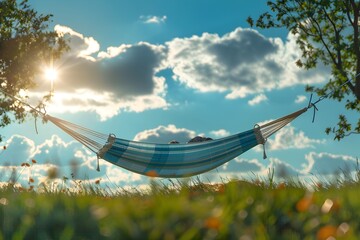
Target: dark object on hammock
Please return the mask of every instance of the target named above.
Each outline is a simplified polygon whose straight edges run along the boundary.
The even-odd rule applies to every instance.
[[[197,143],[207,141],[209,141],[214,140],[212,138],[197,136],[193,138],[189,141],[187,142],[190,143]]]

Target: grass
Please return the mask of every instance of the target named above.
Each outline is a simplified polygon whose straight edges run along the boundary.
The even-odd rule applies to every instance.
[[[198,178],[164,182],[150,177],[148,190],[100,187],[99,182],[83,182],[72,179],[63,179],[63,184],[54,186],[49,182],[38,187],[32,187],[31,177],[27,187],[19,186],[14,179],[0,188],[0,239],[170,239],[314,239],[318,240],[333,239],[357,239],[360,234],[360,224],[358,220],[360,209],[359,193],[360,187],[360,171],[358,167],[354,176],[343,172],[336,178],[321,182],[315,181],[309,186],[298,179],[286,179],[277,183],[274,179],[274,171],[270,171],[266,179],[240,180],[227,180],[217,184],[204,183]],[[71,180],[73,188],[68,187]]]

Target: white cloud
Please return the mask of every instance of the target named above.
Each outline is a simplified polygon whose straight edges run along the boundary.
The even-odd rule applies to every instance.
[[[251,172],[252,173],[260,173],[266,170],[266,167],[256,159],[247,160],[247,159],[236,158],[232,160],[219,167],[219,172],[247,173]]]
[[[167,20],[167,16],[163,15],[165,16],[154,16],[150,15],[148,16],[140,16],[140,20],[141,19],[143,23],[150,24],[158,24],[163,23]]]
[[[252,99],[248,101],[248,104],[251,106],[257,105],[260,104],[260,103],[268,100],[267,96],[264,94],[262,93],[256,96]]]
[[[296,131],[295,127],[291,126],[291,123],[278,131],[274,136],[274,137],[268,139],[267,143],[267,149],[272,150],[295,149],[314,148],[315,146],[314,145],[320,144],[324,144],[326,140],[322,139],[323,140],[317,139],[312,139],[305,135],[306,134],[302,131]]]
[[[22,163],[30,161],[36,152],[36,148],[35,144],[32,140],[20,135],[14,135],[11,137],[5,142],[6,150],[3,151],[0,157],[0,166],[20,166]]]
[[[304,173],[323,174],[333,174],[345,170],[354,171],[357,163],[355,158],[351,156],[343,155],[339,155],[328,153],[323,152],[321,153],[311,152],[305,156],[307,163],[303,165],[304,170],[303,171]]]
[[[303,95],[298,95],[295,100],[295,103],[299,104],[305,102],[307,99],[307,97]]]
[[[195,132],[191,130],[189,130],[185,128],[177,128],[175,125],[171,124],[167,125],[169,126],[157,126],[159,127],[153,129],[145,130],[137,134],[134,138],[135,141],[140,141],[158,143],[167,143],[173,140],[175,140],[181,143],[185,143],[191,139],[192,138],[196,136]]]
[[[230,135],[230,132],[226,131],[228,130],[222,129],[218,129],[220,130],[215,130],[210,132],[210,134],[216,137],[217,138],[225,137]]]
[[[285,149],[293,148],[295,149],[314,148],[314,145],[320,144],[324,144],[326,140],[322,139],[323,140],[317,139],[312,139],[306,136],[304,132],[300,131],[296,132],[294,127],[290,125],[288,125],[277,132],[273,140],[271,138],[269,141],[270,149],[274,150]]]
[[[76,49],[77,55],[76,54],[77,57],[86,59],[91,61],[95,61],[95,58],[91,56],[93,54],[99,51],[100,47],[99,43],[93,38],[91,37],[84,37],[82,34],[78,33],[70,28],[65,26],[57,25],[53,29],[61,36],[69,36],[76,37],[77,41],[74,40],[70,41],[70,46],[72,49]]]
[[[54,134],[50,139],[45,140],[42,144],[38,145],[36,152],[33,157],[39,164],[44,164],[49,163],[58,166],[70,166],[74,164],[78,165],[86,161],[90,158],[92,154],[82,145],[76,141],[72,141],[67,143],[62,140],[61,138]]]
[[[325,69],[320,66],[315,70],[305,71],[297,67],[295,62],[302,56],[295,42],[295,37],[290,34],[285,43],[279,38],[266,38],[257,31],[249,29],[238,28],[233,31],[222,36],[216,34],[204,33],[200,36],[193,36],[189,38],[176,38],[166,44],[169,50],[168,62],[174,73],[173,78],[182,83],[201,92],[225,92],[228,99],[243,98],[249,95],[258,94],[276,89],[280,89],[297,85],[302,85],[312,83],[318,83],[325,80],[324,75]]]

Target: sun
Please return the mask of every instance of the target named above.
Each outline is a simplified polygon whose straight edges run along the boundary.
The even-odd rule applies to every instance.
[[[44,74],[46,79],[51,80],[49,81],[53,81],[57,79],[58,77],[58,71],[55,69],[51,67],[50,67],[46,69],[45,68]]]

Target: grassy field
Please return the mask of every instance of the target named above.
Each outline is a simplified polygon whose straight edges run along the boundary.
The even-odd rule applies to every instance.
[[[236,180],[217,184],[206,184],[198,180],[190,180],[178,181],[165,184],[155,179],[149,179],[149,191],[119,189],[114,192],[102,189],[96,184],[80,184],[75,193],[66,187],[37,189],[30,187],[16,187],[10,183],[0,188],[0,239],[196,239],[315,239],[319,240],[332,239],[358,239],[360,232],[359,216],[360,212],[360,186],[359,173],[355,177],[339,178],[332,182],[314,183],[310,190],[299,181],[290,180],[278,183],[274,182],[272,176],[262,181],[257,180],[249,181]]]

